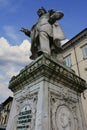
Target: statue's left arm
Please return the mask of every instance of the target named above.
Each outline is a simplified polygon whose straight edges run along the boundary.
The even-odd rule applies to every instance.
[[[53,13],[50,17],[48,21],[50,24],[53,24],[57,21],[55,20],[59,20],[64,16],[63,12],[59,11],[57,11]]]

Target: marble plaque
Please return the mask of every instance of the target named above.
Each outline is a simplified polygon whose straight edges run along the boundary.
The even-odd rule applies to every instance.
[[[17,121],[17,130],[26,130],[30,128],[30,126],[32,118],[32,112],[29,106],[27,105],[23,107],[23,108],[19,113]]]

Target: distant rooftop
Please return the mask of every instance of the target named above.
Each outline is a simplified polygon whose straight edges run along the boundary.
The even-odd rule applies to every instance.
[[[2,104],[3,104],[3,106],[7,104],[8,102],[13,100],[13,97],[9,96]]]
[[[62,46],[64,50],[71,46],[72,46],[77,43],[85,37],[87,37],[87,28],[85,28],[85,29],[81,31],[81,32],[76,35],[71,39],[63,45]]]

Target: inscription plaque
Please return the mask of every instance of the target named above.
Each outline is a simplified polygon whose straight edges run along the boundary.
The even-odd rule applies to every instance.
[[[17,125],[17,130],[26,130],[30,128],[30,124],[32,119],[32,111],[28,105],[24,107],[23,108],[19,114],[18,116]]]

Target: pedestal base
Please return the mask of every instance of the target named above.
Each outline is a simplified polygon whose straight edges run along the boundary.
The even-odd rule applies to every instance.
[[[7,130],[58,130],[86,130],[85,122],[83,112],[81,101],[81,92],[82,92],[86,89],[85,85],[86,85],[85,81],[77,76],[69,69],[68,69],[63,65],[54,61],[55,60],[51,59],[47,56],[43,55],[28,66],[25,67],[16,77],[12,78],[12,79],[9,84],[9,88],[14,92],[14,97],[12,106],[8,123],[7,128]]]

